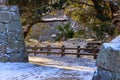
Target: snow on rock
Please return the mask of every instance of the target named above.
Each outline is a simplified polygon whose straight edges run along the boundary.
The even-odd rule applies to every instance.
[[[102,45],[106,48],[112,48],[114,50],[119,50],[120,52],[120,35],[118,36],[110,42],[109,43],[105,43]]]
[[[94,60],[91,58],[82,58],[66,57],[68,56],[61,58],[62,57],[53,56],[37,55],[37,57],[35,56],[31,56],[31,54],[29,58],[30,62],[31,63],[22,63],[14,62],[12,63],[8,62],[4,63],[0,62],[0,80],[91,80],[93,75],[93,71],[94,72],[96,68],[95,64],[95,60]]]
[[[65,14],[63,17],[59,17],[47,18],[41,18],[42,21],[61,21],[68,20],[68,18]]]
[[[98,53],[96,64],[97,66],[97,70],[94,75],[92,80],[100,80],[98,79],[103,80],[120,80],[120,36],[117,37],[110,42],[108,43],[104,43],[100,50],[99,55]]]

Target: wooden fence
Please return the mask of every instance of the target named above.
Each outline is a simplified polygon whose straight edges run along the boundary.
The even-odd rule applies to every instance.
[[[47,54],[48,56],[52,54],[56,54],[61,55],[61,57],[65,56],[66,55],[76,55],[77,59],[78,58],[82,55],[88,55],[89,57],[89,55],[94,57],[94,59],[96,59],[98,54],[99,50],[98,48],[80,48],[80,46],[79,46],[72,48],[65,47],[64,45],[60,47],[52,47],[49,45],[46,47],[40,47],[35,45],[34,47],[27,47],[27,53],[34,53],[34,55],[39,54]],[[70,51],[72,50],[75,52]]]

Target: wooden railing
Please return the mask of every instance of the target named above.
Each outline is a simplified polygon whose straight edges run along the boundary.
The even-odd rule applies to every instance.
[[[77,59],[78,58],[82,55],[88,55],[89,57],[89,55],[94,57],[94,59],[96,59],[98,54],[99,50],[98,48],[90,48],[92,49],[88,48],[80,48],[80,46],[79,46],[72,48],[65,47],[64,45],[60,47],[53,47],[49,45],[46,47],[40,47],[35,45],[34,47],[27,47],[27,53],[34,53],[34,55],[39,54],[47,54],[48,56],[52,54],[56,54],[61,55],[61,57],[65,56],[66,55],[76,55]],[[73,51],[75,52],[72,52]]]

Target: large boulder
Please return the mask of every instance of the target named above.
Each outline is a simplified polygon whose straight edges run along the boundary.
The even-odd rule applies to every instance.
[[[92,80],[120,80],[120,36],[117,37],[110,42],[108,43],[103,43],[103,45],[101,47],[99,54],[97,58],[96,64],[98,68],[97,69],[97,70],[94,75]]]

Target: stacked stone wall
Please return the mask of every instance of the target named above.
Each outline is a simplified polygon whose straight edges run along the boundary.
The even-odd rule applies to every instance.
[[[27,54],[24,53],[25,49],[24,37],[23,36],[22,29],[22,25],[20,21],[19,10],[17,6],[6,6],[2,5],[1,7],[0,5],[0,61],[23,61],[27,60]]]

